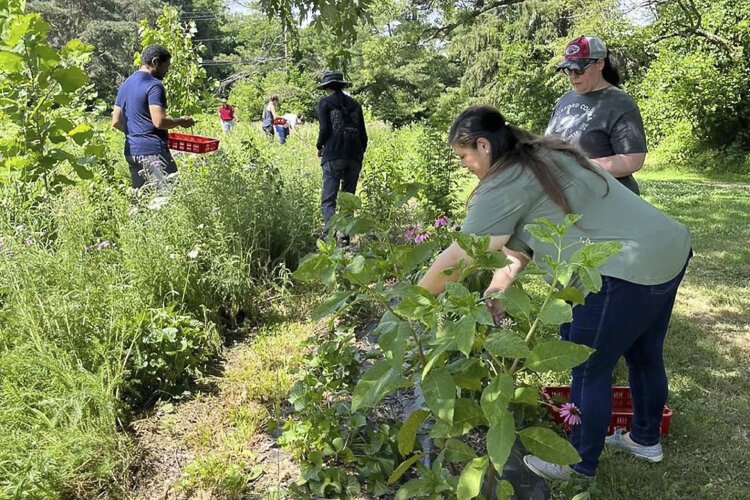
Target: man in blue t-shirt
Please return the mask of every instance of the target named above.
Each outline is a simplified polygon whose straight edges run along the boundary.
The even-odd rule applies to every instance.
[[[176,173],[177,167],[168,148],[168,130],[177,127],[192,127],[196,121],[187,115],[176,119],[166,114],[167,103],[166,92],[161,81],[167,74],[171,61],[171,55],[167,49],[159,45],[148,45],[141,54],[142,66],[121,85],[118,91],[112,116],[112,126],[126,135],[124,153],[129,166],[133,188],[139,188],[145,185],[156,185],[167,179],[170,174]]]

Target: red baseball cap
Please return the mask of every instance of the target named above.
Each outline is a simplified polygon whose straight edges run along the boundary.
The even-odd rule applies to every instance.
[[[556,70],[560,70],[565,68],[572,69],[582,69],[589,64],[589,60],[594,60],[606,58],[608,52],[605,44],[600,38],[593,36],[587,36],[583,35],[570,41],[567,45],[564,52],[564,61],[557,66]]]

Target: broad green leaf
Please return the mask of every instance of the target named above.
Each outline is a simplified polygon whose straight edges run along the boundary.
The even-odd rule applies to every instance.
[[[512,376],[506,373],[501,373],[491,380],[487,387],[483,390],[481,398],[481,407],[484,414],[490,425],[496,425],[500,424],[505,415],[502,413],[507,411],[508,404],[512,400],[514,393],[514,380]]]
[[[400,387],[409,387],[409,381],[392,369],[389,362],[385,360],[380,360],[367,369],[357,384],[353,393],[351,407],[351,411],[355,412],[361,409],[371,408],[377,405],[386,394]]]
[[[457,386],[463,388],[475,391],[481,390],[483,380],[488,377],[488,370],[477,357],[473,357],[466,359],[459,359],[448,366],[454,381]]]
[[[536,345],[532,351],[526,362],[525,367],[536,372],[555,371],[566,371],[585,362],[594,350],[586,346],[562,340],[553,340]]]
[[[479,495],[482,481],[486,471],[489,461],[487,455],[473,459],[467,463],[462,472],[459,479],[457,489],[457,497],[462,500],[467,499],[472,499]]]
[[[448,423],[453,423],[454,409],[456,394],[456,388],[449,371],[445,368],[432,369],[421,383],[421,388],[426,404],[439,419]]]
[[[94,177],[93,173],[82,165],[80,161],[76,161],[75,163],[71,163],[79,178],[86,180],[91,179]]]
[[[401,427],[398,434],[398,449],[402,456],[405,456],[409,454],[413,451],[417,433],[423,422],[426,419],[430,412],[426,410],[414,410]]]
[[[455,340],[457,349],[461,352],[468,358],[475,340],[475,321],[470,317],[464,317],[455,324]]]
[[[87,44],[78,39],[72,39],[67,42],[65,46],[61,49],[61,53],[66,57],[74,58],[89,54],[93,51],[93,46]]]
[[[37,60],[41,67],[48,71],[57,66],[61,59],[56,50],[52,47],[45,45],[38,45],[33,51],[33,55]]]
[[[555,242],[554,236],[557,235],[555,231],[550,230],[550,228],[544,225],[540,224],[527,224],[524,228],[524,230],[537,240],[541,242],[553,245]]]
[[[64,91],[69,92],[73,92],[77,90],[88,82],[88,77],[84,71],[77,67],[58,68],[53,75],[54,79],[59,82]]]
[[[379,335],[378,342],[386,357],[390,362],[393,369],[398,372],[403,371],[403,360],[407,347],[408,339],[412,332],[411,326],[405,321],[399,321],[395,328]]]
[[[550,429],[539,427],[529,427],[518,432],[523,445],[529,452],[546,461],[561,465],[570,465],[581,461],[580,457],[575,449],[567,439],[563,438]]]
[[[434,348],[427,354],[427,363],[426,363],[421,376],[423,380],[425,379],[433,367],[443,356],[446,352],[455,348],[455,339],[448,337],[444,337],[442,338],[438,338]]]
[[[599,242],[587,244],[576,250],[570,258],[570,263],[580,265],[584,267],[594,268],[598,268],[612,256],[620,252],[622,246],[621,242]]]
[[[445,456],[448,461],[452,463],[464,463],[477,457],[475,451],[467,444],[455,438],[447,439],[444,449],[445,451]]]
[[[302,281],[311,281],[316,280],[320,281],[330,288],[335,284],[335,265],[329,256],[321,254],[308,254],[302,260],[298,268],[293,274],[294,277]]]
[[[600,274],[597,269],[583,267],[578,269],[578,274],[584,286],[589,290],[593,292],[597,292],[601,289],[602,283],[602,279]]]
[[[347,301],[351,295],[351,291],[340,291],[335,293],[329,298],[314,309],[313,314],[313,319],[317,321],[325,317],[338,311]]]
[[[562,264],[558,266],[557,275],[557,280],[563,287],[567,287],[570,283],[576,271],[576,266],[569,264]]]
[[[552,298],[547,301],[539,312],[538,318],[543,323],[553,325],[559,325],[572,321],[572,307],[562,299],[556,298]]]
[[[504,267],[508,265],[509,261],[506,256],[502,251],[485,251],[487,252],[482,252],[474,257],[474,265],[479,268],[492,270]]]
[[[562,233],[566,232],[567,230],[584,217],[580,214],[571,213],[573,214],[567,214],[559,225],[558,227]]]
[[[530,352],[524,339],[518,334],[510,330],[501,330],[492,333],[484,340],[484,348],[493,355],[497,357],[522,358],[527,358]]]
[[[414,498],[419,498],[430,486],[431,482],[423,478],[416,478],[408,481],[400,487],[395,497],[395,500],[410,500]]]
[[[516,387],[514,394],[513,403],[530,405],[535,406],[538,404],[540,391],[538,387],[530,386],[523,386],[519,387]]]
[[[411,285],[413,286],[403,287],[400,290],[400,301],[394,310],[396,314],[413,320],[423,320],[425,316],[432,314],[437,306],[437,302],[428,291],[420,287]]]
[[[380,228],[378,224],[373,218],[365,215],[355,217],[349,217],[348,223],[344,224],[342,230],[346,235],[352,235],[363,234],[376,231]]]
[[[403,462],[395,469],[391,475],[388,480],[388,485],[393,484],[400,479],[407,470],[416,462],[422,458],[423,454],[421,453],[417,453],[409,458]]]
[[[484,425],[488,422],[484,417],[482,410],[479,406],[473,399],[463,398],[458,398],[455,403],[453,424],[440,420],[436,421],[431,431],[430,436],[434,438],[438,438],[442,437],[446,438],[457,437],[465,434],[475,427],[480,425]]]
[[[569,287],[558,291],[553,294],[554,298],[555,297],[572,303],[581,305],[584,304],[585,299],[584,295],[581,290],[575,287]]]
[[[367,259],[361,255],[358,255],[346,266],[345,271],[348,273],[347,278],[360,284],[367,285],[376,280],[379,273],[378,266],[378,261],[375,259]]]
[[[98,158],[103,158],[106,153],[106,148],[103,144],[95,142],[89,142],[85,147],[84,151],[86,155],[92,156]]]
[[[23,66],[24,58],[20,55],[12,52],[6,51],[0,51],[0,71],[10,74],[19,72]]]
[[[342,191],[338,195],[336,201],[337,206],[339,209],[340,213],[347,213],[355,211],[357,209],[361,208],[361,201],[356,195]]]
[[[526,292],[515,286],[509,286],[502,294],[501,301],[506,311],[512,316],[519,316],[527,318],[529,317],[531,310],[531,299],[526,293]]]
[[[392,313],[390,311],[386,311],[383,315],[378,325],[374,330],[374,334],[379,336],[390,331],[397,329],[400,324],[402,320]]]
[[[498,482],[495,490],[495,494],[498,500],[511,500],[515,492],[513,486],[508,480],[502,480]]]
[[[396,257],[395,261],[402,273],[407,274],[411,272],[418,266],[426,260],[431,257],[437,248],[437,243],[429,241],[419,245],[413,245],[398,247],[395,253]]]
[[[510,453],[516,438],[515,425],[513,414],[504,409],[496,420],[496,424],[490,426],[486,436],[487,452],[496,470],[502,471]]]
[[[68,135],[70,137],[79,145],[83,145],[85,142],[93,137],[93,130],[90,124],[82,123],[77,125],[71,130],[69,130]]]

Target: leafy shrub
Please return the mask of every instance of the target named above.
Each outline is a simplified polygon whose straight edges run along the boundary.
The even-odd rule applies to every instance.
[[[403,213],[395,209],[392,202],[394,188],[412,183],[419,184],[418,199],[420,200],[421,218],[431,220],[440,215],[453,215],[457,202],[455,195],[456,175],[458,165],[442,134],[431,128],[419,124],[392,131],[380,128],[374,128],[369,132],[372,137],[372,146],[368,147],[360,180],[361,192],[365,209],[377,219],[393,221],[402,217]]]
[[[136,315],[129,323],[128,328],[132,336],[131,344],[128,348],[126,368],[127,370],[126,399],[138,403],[151,401],[162,394],[177,395],[194,380],[205,373],[211,362],[217,356],[220,343],[219,337],[213,324],[196,320],[190,316],[178,313],[173,306],[163,308],[146,310]]]

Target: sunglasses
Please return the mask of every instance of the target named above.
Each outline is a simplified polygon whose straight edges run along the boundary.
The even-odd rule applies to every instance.
[[[562,72],[566,75],[574,74],[578,76],[581,76],[586,72],[587,68],[594,64],[597,60],[590,60],[586,65],[579,69],[563,68],[562,67]]]

